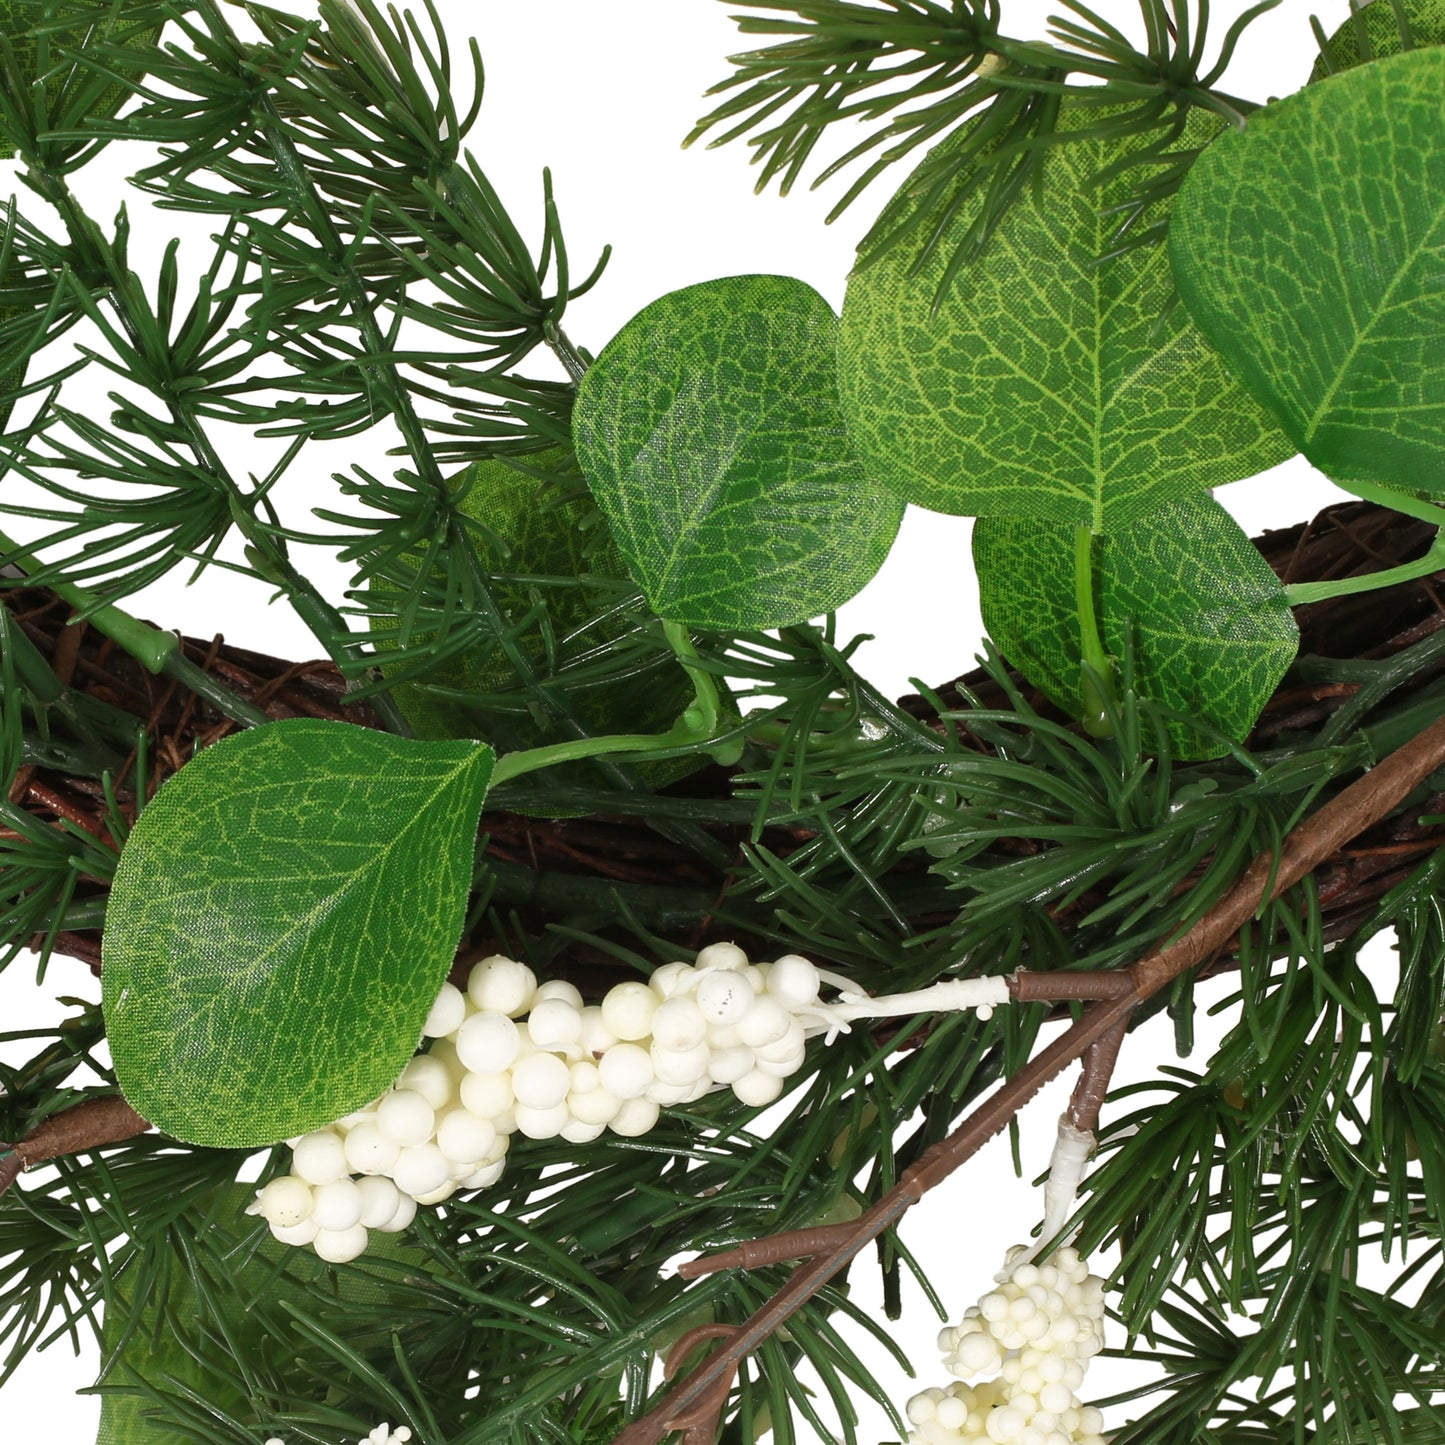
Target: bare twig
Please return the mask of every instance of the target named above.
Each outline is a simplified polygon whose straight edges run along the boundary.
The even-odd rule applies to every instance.
[[[47,1119],[23,1138],[12,1145],[10,1153],[0,1161],[0,1193],[4,1192],[21,1172],[37,1164],[62,1156],[82,1152],[126,1140],[150,1129],[151,1125],[117,1095],[104,1095],[87,1099]]]
[[[1100,1112],[1127,1029],[1126,1020],[1103,1037],[1085,1053],[1079,1080],[1071,1097],[1067,1112],[1068,1123],[1078,1132],[1092,1134],[1097,1128]]]
[[[1256,857],[1239,881],[1180,938],[1123,971],[1128,989],[1091,1006],[1076,1023],[990,1096],[947,1138],[926,1152],[895,1187],[855,1221],[836,1230],[796,1232],[753,1244],[810,1253],[820,1241],[827,1247],[796,1269],[782,1289],[741,1326],[727,1333],[722,1347],[684,1378],[655,1407],[616,1435],[613,1445],[655,1445],[670,1433],[684,1429],[686,1445],[714,1439],[730,1385],[741,1362],[872,1241],[895,1224],[922,1195],[951,1174],[1007,1123],[1040,1089],[1091,1048],[1123,1028],[1136,1006],[1215,954],[1263,906],[1309,873],[1318,863],[1394,809],[1445,760],[1445,719],[1441,718],[1323,806],[1286,838],[1278,857],[1266,852]],[[740,1248],[691,1264],[689,1277],[745,1262]]]

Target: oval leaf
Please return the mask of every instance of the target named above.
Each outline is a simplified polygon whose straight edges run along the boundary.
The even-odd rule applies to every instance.
[[[1337,480],[1375,481],[1412,491],[1445,492],[1445,231],[1445,148],[1439,142],[1445,106],[1445,60],[1431,47],[1364,64],[1269,106],[1210,147],[1188,174],[1177,201],[1169,244],[1180,293],[1197,322],[1312,463]]]
[[[846,294],[840,348],[840,388],[851,437],[872,473],[907,499],[944,513],[1087,522],[1097,534],[1164,501],[1250,476],[1288,457],[1289,445],[1177,307],[1167,315],[1172,285],[1162,247],[1144,247],[1101,261],[1117,244],[1118,219],[1109,208],[1133,195],[1139,172],[1122,167],[1131,149],[1117,139],[1079,138],[1047,152],[1042,200],[1022,199],[1012,207],[986,251],[933,307],[946,267],[981,208],[980,198],[963,205],[935,248],[921,258],[916,244],[900,246],[855,273]],[[1088,128],[1100,115],[1095,107],[1067,105],[1060,115],[1060,131]],[[1214,121],[1199,120],[1184,138],[1199,144]],[[1123,168],[1116,179],[1094,186],[1094,177],[1108,166]],[[968,134],[962,129],[944,145],[962,145]]]
[[[1297,653],[1298,632],[1282,586],[1244,532],[1221,505],[1206,495],[1162,505],[1157,511],[1099,539],[1094,581],[1105,647],[1119,657],[1131,641],[1138,692],[1242,741]],[[1074,525],[1010,518],[981,520],[974,526],[973,543],[984,625],[1005,656],[1058,705],[1077,717],[1082,709],[1080,627],[1074,592]],[[1213,738],[1180,722],[1167,724],[1177,756],[1187,759],[1213,757],[1225,751]]]
[[[708,282],[671,293],[648,305],[623,328],[583,377],[572,422],[578,459],[627,564],[655,613],[669,620],[702,627],[755,629],[795,624],[831,610],[858,592],[883,562],[901,521],[902,504],[867,479],[848,445],[838,404],[836,368],[837,319],[824,299],[804,282],[783,276],[751,275]]]
[[[193,1143],[226,1147],[263,1145],[325,1125],[365,1103],[392,1083],[416,1047],[423,1022],[449,969],[464,921],[478,817],[492,770],[492,750],[475,742],[417,742],[342,723],[296,718],[254,729],[209,747],[167,781],[140,816],[122,852],[107,907],[102,980],[107,1031],[118,1080],[129,1102],[164,1132]]]

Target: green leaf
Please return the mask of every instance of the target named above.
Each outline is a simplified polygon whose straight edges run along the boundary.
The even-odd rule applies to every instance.
[[[1445,490],[1445,326],[1445,147],[1439,143],[1445,104],[1445,61],[1433,47],[1379,60],[1305,89],[1252,116],[1245,131],[1228,133],[1205,152],[1180,190],[1169,246],[1181,295],[1196,321],[1309,460],[1337,481],[1368,481],[1437,495]]]
[[[902,504],[867,479],[848,445],[838,404],[836,369],[837,319],[821,296],[800,280],[754,274],[708,282],[668,294],[643,309],[615,336],[583,378],[574,415],[574,438],[580,463],[629,569],[655,612],[668,620],[701,627],[757,629],[798,623],[833,609],[859,591],[884,560],[902,517]]]
[[[1403,46],[1396,6],[1399,0],[1371,0],[1354,12],[1328,38],[1311,72],[1310,83],[1371,60],[1401,53]],[[1402,4],[1413,47],[1445,45],[1445,0],[1407,0]]]
[[[986,254],[933,307],[947,263],[983,201],[975,196],[931,250],[901,247],[853,274],[843,312],[839,385],[851,437],[872,474],[909,500],[941,512],[1087,523],[1098,534],[1165,502],[1246,477],[1285,459],[1290,448],[1259,407],[1246,396],[1188,318],[1174,307],[1167,261],[1160,247],[1137,248],[1101,262],[1119,241],[1110,207],[1127,201],[1138,186],[1126,163],[1137,144],[1090,136],[1053,148],[1045,161],[1043,199],[1022,200],[1010,211]],[[1062,108],[1059,131],[1082,131],[1098,118],[1099,110],[1074,103]],[[1199,119],[1184,133],[1183,144],[1198,144],[1217,121]],[[1114,179],[1090,183],[1109,166]]]
[[[1297,628],[1280,583],[1238,524],[1210,497],[1200,495],[1167,504],[1096,541],[1095,584],[1105,646],[1118,657],[1132,639],[1136,688],[1141,694],[1221,730],[1235,741],[1244,738],[1298,650]],[[1081,712],[1079,619],[1074,596],[1074,524],[992,517],[975,523],[973,545],[984,627],[1006,657],[1058,705],[1076,716]],[[1171,740],[1181,758],[1211,757],[1223,751],[1217,743],[1183,724],[1170,724]]]
[[[494,761],[490,748],[473,742],[418,742],[340,723],[295,718],[254,729],[207,748],[171,778],[138,818],[120,858],[109,899],[104,943],[103,1006],[117,1078],[129,1102],[164,1132],[193,1143],[229,1147],[266,1144],[317,1128],[357,1108],[389,1086],[416,1048],[422,1024],[454,957],[470,885],[476,825]]]
[[[296,1349],[286,1304],[314,1315],[322,1304],[315,1291],[330,1293],[337,1308],[363,1303],[373,1306],[396,1294],[395,1275],[384,1262],[401,1264],[418,1273],[428,1267],[425,1253],[396,1235],[372,1231],[366,1256],[345,1270],[333,1270],[311,1250],[282,1245],[265,1232],[253,1249],[245,1245],[256,1224],[244,1212],[254,1197],[254,1188],[237,1184],[218,1190],[170,1228],[184,1232],[191,1223],[206,1236],[204,1248],[181,1248],[166,1234],[150,1246],[151,1256],[171,1255],[160,1263],[167,1274],[151,1288],[138,1311],[135,1303],[140,1261],[117,1273],[106,1297],[102,1334],[104,1354],[113,1357],[103,1381],[98,1445],[193,1445],[194,1436],[168,1426],[165,1406],[145,1389],[170,1397],[182,1388],[236,1419],[257,1418],[257,1441],[274,1432],[269,1399],[250,1400],[237,1384],[240,1373],[206,1368],[208,1342],[225,1340],[228,1352],[250,1361],[264,1354],[268,1341],[279,1358],[289,1358]],[[348,1334],[346,1315],[332,1312],[334,1327]],[[313,1379],[302,1384],[321,1392],[327,1382]],[[224,1318],[211,1306],[223,1302]]]

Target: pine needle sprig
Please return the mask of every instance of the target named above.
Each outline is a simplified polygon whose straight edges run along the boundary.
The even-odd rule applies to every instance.
[[[775,178],[786,195],[827,130],[841,121],[880,122],[869,135],[819,171],[815,188],[854,163],[872,157],[827,216],[834,221],[880,175],[927,143],[936,145],[860,241],[860,265],[866,266],[907,240],[919,253],[920,265],[938,248],[962,207],[979,197],[977,214],[951,254],[938,295],[944,295],[961,269],[981,255],[1013,203],[1040,184],[1047,148],[1085,137],[1129,139],[1131,154],[1094,179],[1100,185],[1129,168],[1145,173],[1130,199],[1120,204],[1117,252],[1161,241],[1166,222],[1146,219],[1173,195],[1199,148],[1179,145],[1192,110],[1207,110],[1237,124],[1255,105],[1217,88],[1245,29],[1279,0],[1263,0],[1231,24],[1212,63],[1207,58],[1208,10],[1202,7],[1195,24],[1180,0],[1138,0],[1146,43],[1141,51],[1121,30],[1076,0],[1065,1],[1077,19],[1054,18],[1048,41],[1018,41],[1000,33],[998,4],[977,0],[946,7],[921,0],[783,0],[744,0],[745,6],[778,15],[737,17],[742,33],[786,36],[778,44],[730,57],[739,72],[708,93],[735,92],[695,125],[685,145],[725,125],[714,146],[748,135],[764,190]],[[1057,129],[1063,99],[1100,109],[1098,122],[1074,132]]]

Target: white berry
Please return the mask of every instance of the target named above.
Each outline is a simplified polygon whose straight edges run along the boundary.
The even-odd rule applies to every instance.
[[[478,1009],[514,1016],[526,1013],[534,1001],[537,986],[535,975],[525,964],[494,954],[480,962],[471,971],[468,981],[468,994]]]
[[[543,1049],[559,1048],[578,1042],[581,1032],[581,1010],[567,998],[551,997],[535,1003],[528,1017],[527,1024],[530,1037],[537,1046]]]
[[[369,1229],[385,1229],[397,1211],[402,1201],[401,1193],[393,1181],[383,1177],[365,1177],[357,1181],[357,1187],[361,1197],[362,1205],[359,1223]]]
[[[360,1223],[363,1207],[363,1197],[356,1183],[349,1178],[333,1181],[316,1189],[313,1216],[319,1230],[333,1232],[346,1231]]]
[[[436,1140],[438,1146],[449,1161],[460,1163],[481,1161],[496,1140],[496,1129],[490,1120],[478,1116],[463,1107],[450,1110],[442,1117],[438,1126]]]
[[[775,999],[765,996],[758,999],[746,1016],[736,1025],[742,1042],[750,1047],[756,1048],[777,1042],[785,1036],[793,1020],[791,1014]]]
[[[388,1094],[382,1101],[377,1113],[377,1127],[382,1135],[403,1148],[419,1145],[430,1139],[435,1127],[435,1109],[419,1092],[408,1089],[400,1089]]]
[[[746,953],[734,944],[725,942],[710,945],[701,950],[697,956],[696,969],[739,970],[747,967],[749,962]]]
[[[417,1206],[414,1198],[398,1190],[400,1200],[396,1212],[387,1223],[378,1227],[383,1233],[400,1233],[410,1226],[415,1217]]]
[[[747,978],[738,972],[718,970],[704,974],[699,980],[695,995],[696,1005],[709,1025],[730,1025],[739,1023],[754,1006],[756,995]]]
[[[302,1137],[293,1146],[292,1172],[308,1184],[321,1185],[346,1176],[349,1172],[342,1138],[332,1130],[319,1130]]]
[[[518,1106],[536,1110],[548,1110],[556,1107],[565,1099],[570,1085],[570,1071],[566,1062],[555,1054],[537,1051],[518,1060],[512,1071],[512,1085]]]
[[[601,1084],[611,1094],[622,1100],[639,1099],[653,1080],[653,1068],[650,1053],[634,1043],[620,1043],[604,1053],[598,1064]]]
[[[608,1126],[612,1131],[622,1137],[639,1137],[650,1131],[656,1124],[660,1116],[659,1106],[653,1101],[643,1098],[633,1098],[624,1103]]]
[[[807,959],[797,955],[786,955],[773,962],[768,974],[767,992],[790,1010],[804,1008],[817,1000],[821,981],[817,968]]]
[[[463,1103],[470,1112],[494,1122],[513,1107],[515,1096],[510,1074],[504,1073],[467,1073],[462,1079],[459,1092]]]
[[[658,997],[647,985],[632,980],[614,986],[604,997],[601,1007],[601,1023],[620,1041],[635,1041],[647,1038],[651,1031],[652,1017],[659,1005]]]
[[[446,1158],[434,1143],[424,1143],[402,1149],[392,1171],[392,1177],[401,1191],[415,1198],[428,1194],[448,1180],[450,1172]]]
[[[494,1010],[484,1010],[468,1018],[458,1030],[455,1041],[458,1058],[467,1070],[481,1074],[500,1073],[511,1067],[521,1050],[521,1034],[516,1023],[504,1013]]]
[[[303,1179],[293,1175],[274,1178],[260,1191],[258,1211],[269,1225],[285,1227],[297,1226],[312,1215],[314,1197],[312,1187]]]
[[[554,979],[542,983],[537,986],[533,1008],[546,1000],[563,1000],[579,1012],[585,1005],[580,991],[573,983],[559,979]]]
[[[664,1001],[656,1009],[651,1020],[651,1032],[654,1043],[664,1049],[680,1053],[703,1044],[707,1034],[707,1021],[696,1002],[691,997],[677,996]]]
[[[394,1087],[400,1090],[410,1090],[421,1095],[435,1111],[443,1108],[452,1098],[454,1083],[451,1073],[444,1062],[427,1054],[422,1054],[412,1058],[403,1070]]]
[[[451,982],[443,984],[423,1026],[423,1035],[432,1038],[441,1038],[452,1033],[461,1025],[466,1014],[466,998]]]
[[[358,1223],[344,1230],[319,1230],[312,1243],[317,1254],[328,1262],[338,1264],[349,1262],[365,1252],[368,1240],[368,1231]]]
[[[383,1134],[375,1123],[365,1123],[351,1130],[346,1137],[344,1145],[346,1160],[350,1170],[363,1175],[384,1175],[393,1165],[401,1147],[397,1142]]]

